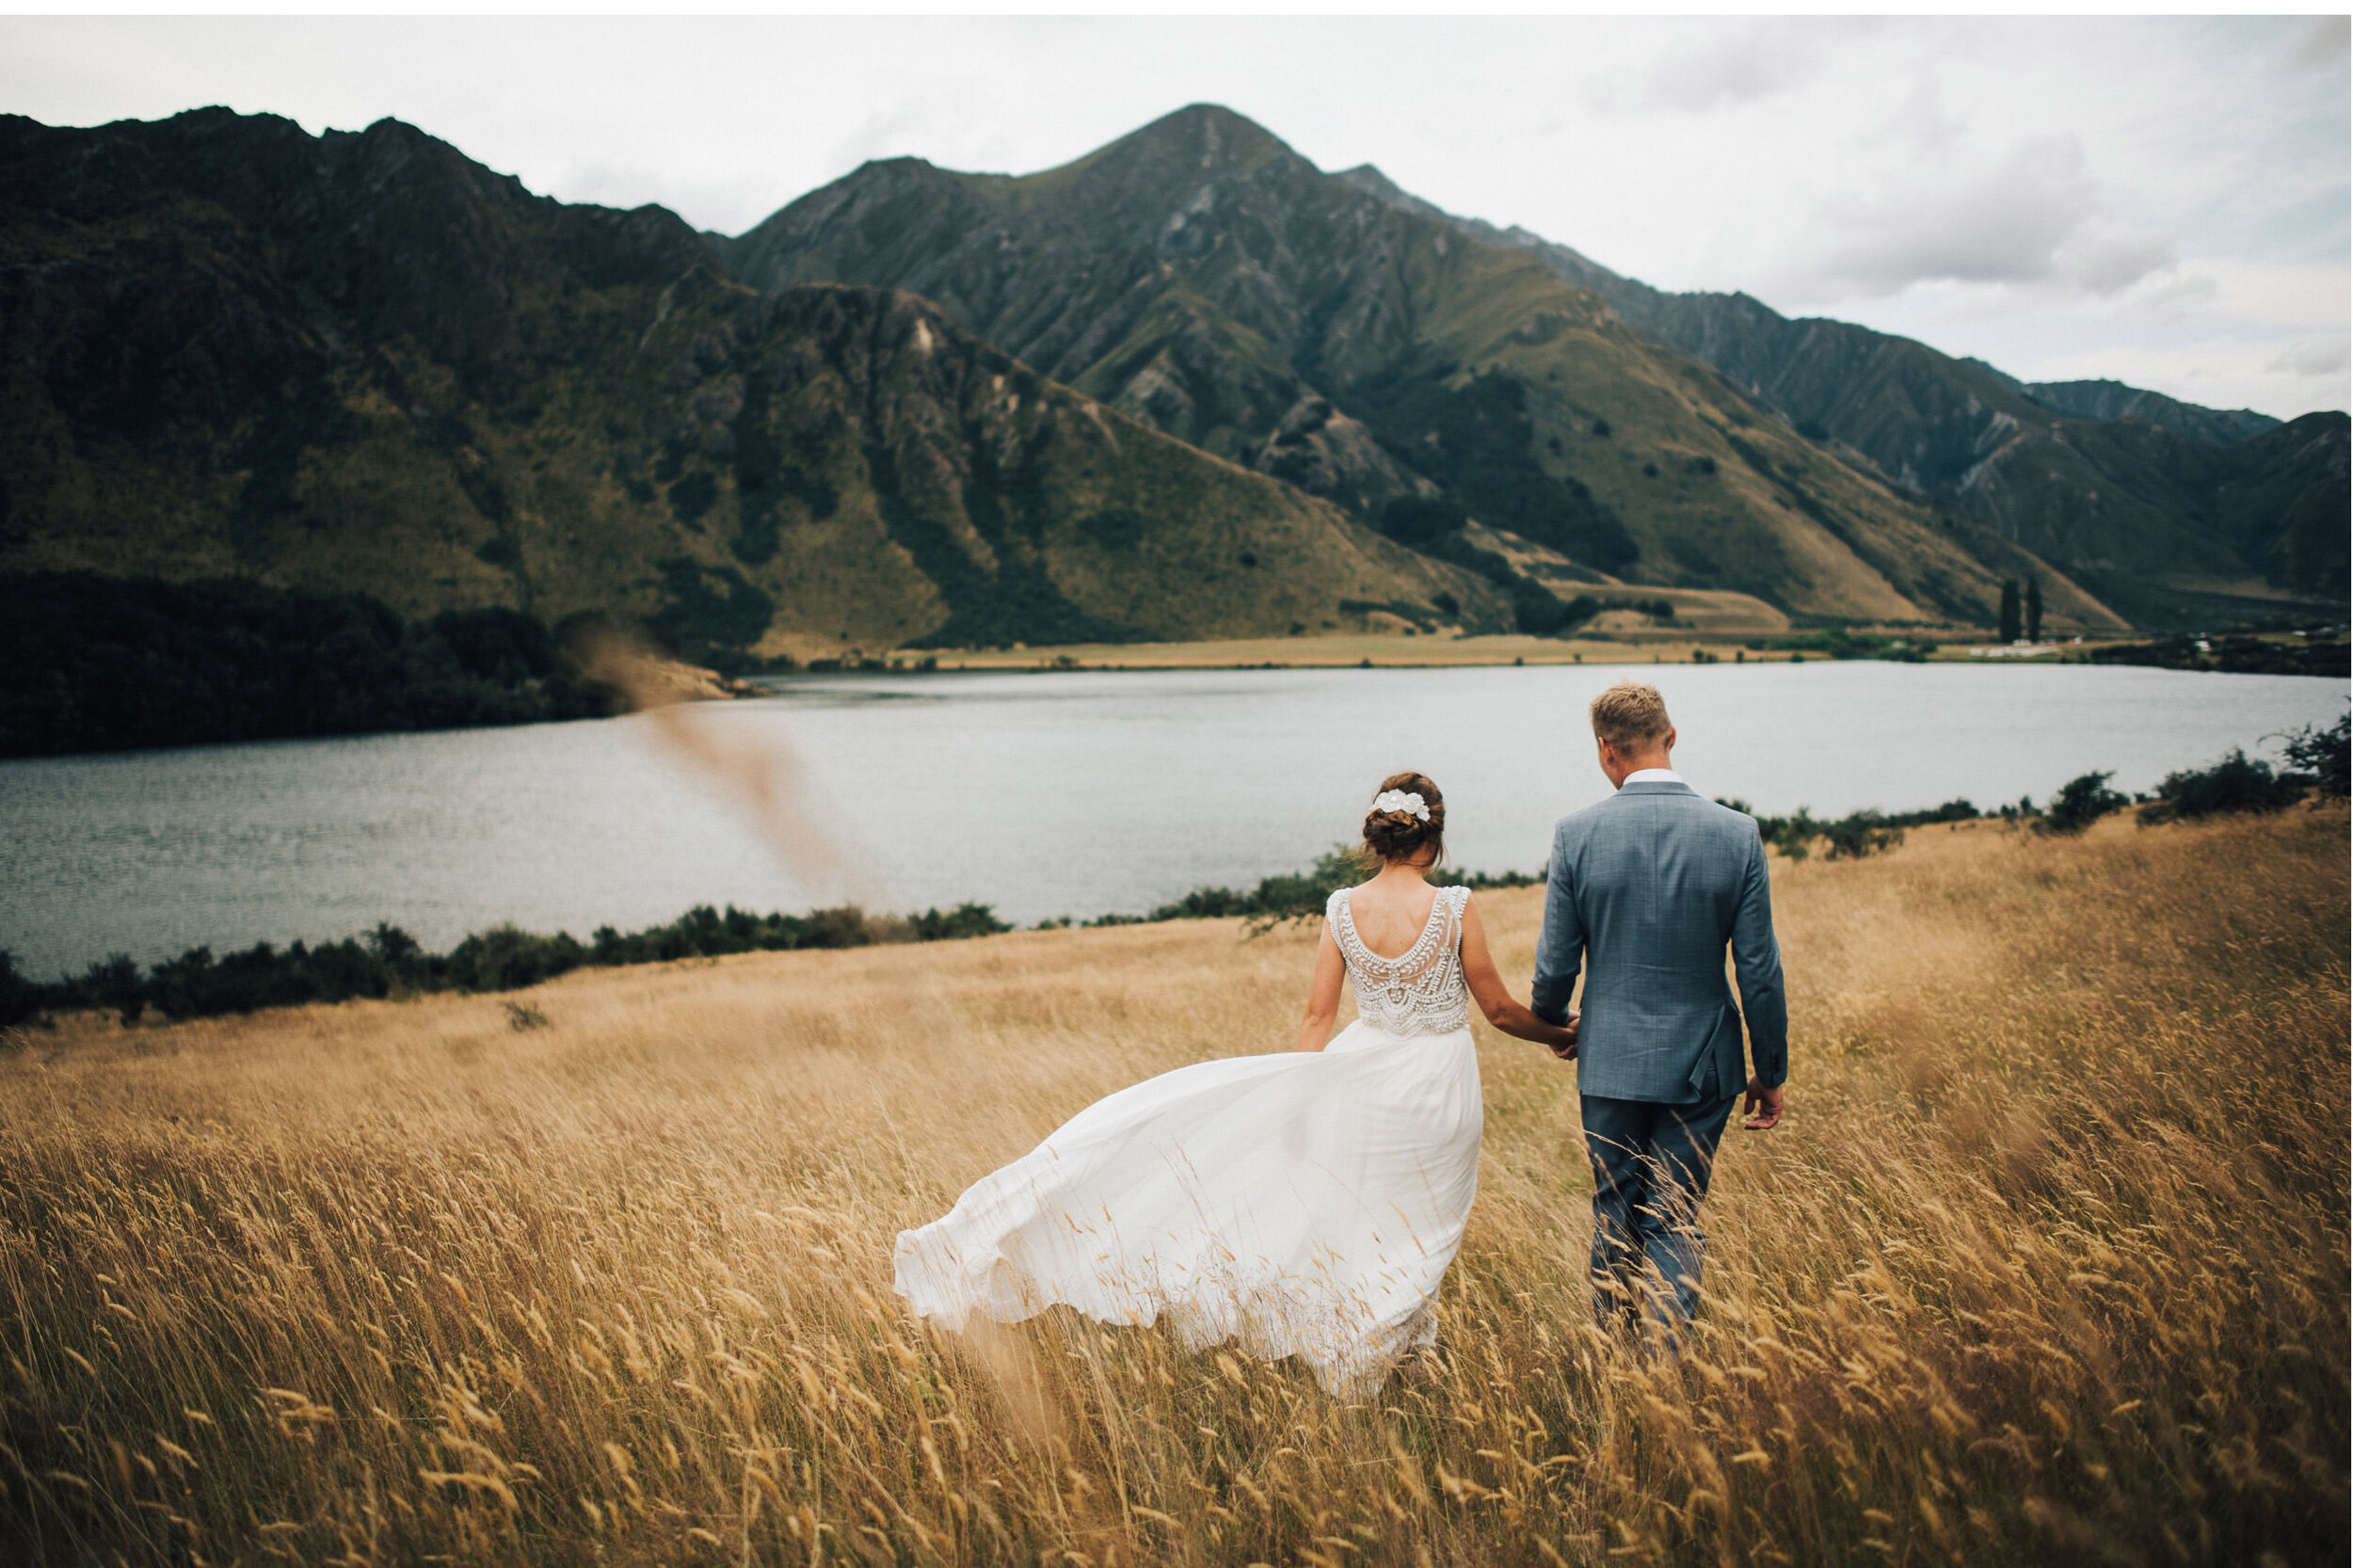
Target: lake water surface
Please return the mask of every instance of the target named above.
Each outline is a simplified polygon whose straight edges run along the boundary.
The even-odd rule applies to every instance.
[[[978,899],[1016,921],[1144,909],[1204,884],[1241,885],[1305,863],[1351,832],[1382,774],[1417,766],[1446,790],[1454,861],[1478,869],[1537,868],[1555,818],[1604,796],[1582,710],[1620,669],[1548,667],[940,675],[786,680],[765,698],[703,707],[688,716],[729,744],[790,748],[808,781],[789,808],[825,829],[859,868],[869,903],[902,910]],[[713,782],[678,764],[645,717],[608,721],[28,760],[0,763],[0,945],[43,978],[120,950],[151,962],[194,945],[337,938],[391,920],[436,949],[503,920],[543,931],[651,925],[699,903],[788,909],[838,899],[840,888],[799,886]],[[2108,668],[1849,664],[1640,667],[1666,695],[1682,736],[1675,761],[1696,789],[1772,811],[1921,808],[1959,796],[1991,807],[2100,768],[2134,791],[2235,745],[2277,755],[2272,735],[2345,712],[2346,681]]]

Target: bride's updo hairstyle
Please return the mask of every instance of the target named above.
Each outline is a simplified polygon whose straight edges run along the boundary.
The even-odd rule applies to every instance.
[[[1435,866],[1443,856],[1445,801],[1433,781],[1419,772],[1406,771],[1384,779],[1361,829],[1368,866],[1421,860],[1426,850],[1429,865]],[[1426,816],[1416,815],[1410,808],[1384,809],[1384,799],[1394,794],[1419,795]]]

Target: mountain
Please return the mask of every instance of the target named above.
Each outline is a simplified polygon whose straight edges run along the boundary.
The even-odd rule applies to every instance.
[[[1468,238],[1522,250],[1563,281],[1593,292],[1636,331],[1703,359],[1811,439],[1920,498],[1961,512],[2063,569],[2138,622],[2159,626],[2307,611],[2341,616],[2347,588],[2347,418],[2334,411],[2304,416],[2290,438],[2267,415],[2203,408],[2111,381],[2025,384],[1978,360],[1950,357],[1914,341],[1833,320],[1785,317],[1745,294],[1670,294],[1615,273],[1571,248],[1518,229],[1451,217],[1365,166],[1339,177],[1397,211],[1449,224]]]
[[[912,294],[870,286],[750,287],[730,276],[721,248],[658,206],[625,212],[543,200],[404,123],[313,137],[285,120],[203,109],[163,121],[66,130],[1,117],[0,122],[0,568],[258,581],[285,588],[372,594],[403,616],[505,605],[551,624],[585,613],[636,617],[699,659],[1018,641],[1264,634],[1322,628],[1385,604],[1501,626],[1509,606],[1488,579],[1395,544],[1323,499],[1189,445],[1052,381]]]
[[[1528,248],[1469,235],[1453,220],[1321,171],[1263,128],[1215,105],[1193,105],[1063,168],[1023,177],[953,172],[910,157],[875,162],[791,204],[724,248],[733,276],[763,291],[824,281],[912,290],[1042,372],[1174,437],[1318,494],[1428,552],[1468,560],[1474,525],[1502,531],[1561,557],[1587,580],[1738,590],[1801,616],[1992,623],[2004,578],[2039,576],[2054,625],[2091,628],[2121,624],[2102,603],[2014,540],[1797,434],[1764,397],[1641,330],[1592,287],[1566,279]]]
[[[1025,177],[958,173],[908,158],[869,164],[734,238],[699,233],[661,207],[626,212],[548,200],[399,121],[313,137],[287,120],[213,110],[82,130],[0,119],[0,569],[253,580],[294,591],[370,594],[405,617],[508,606],[551,626],[585,615],[631,617],[704,663],[930,645],[1269,634],[1379,623],[1552,630],[1638,584],[1731,618],[1992,624],[2005,579],[2037,578],[2053,628],[2088,630],[2238,613],[2345,592],[2345,420],[2333,414],[2272,426],[2103,382],[2036,386],[1860,327],[1785,319],[1743,296],[1665,296],[1531,235],[1451,217],[1366,169],[1327,175],[1247,119],[1195,104],[1062,168]]]
[[[2020,383],[2021,390],[2033,401],[2057,412],[2083,419],[2137,419],[2216,444],[2234,444],[2275,428],[2284,422],[2251,409],[2221,410],[2181,402],[2160,393],[2104,378],[2073,381]]]

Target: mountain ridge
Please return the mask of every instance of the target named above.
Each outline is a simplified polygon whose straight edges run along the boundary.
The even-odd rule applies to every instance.
[[[1909,491],[1971,515],[2159,625],[2229,606],[2259,614],[2268,594],[2281,612],[2345,596],[2346,507],[2321,505],[2320,492],[2343,486],[2346,472],[2346,416],[2324,411],[2300,417],[2301,437],[2264,446],[2252,444],[2288,425],[2251,410],[2213,410],[2113,381],[2026,383],[1981,360],[1947,356],[1921,343],[1825,317],[1786,318],[1745,293],[1671,294],[1613,272],[1577,250],[1530,232],[1446,214],[1367,164],[1338,175],[1380,200],[1538,257],[1559,278],[1593,291],[1637,329],[1703,359],[1776,409],[1795,428]],[[2298,498],[2266,518],[2249,516],[2244,497],[2275,488],[2266,462],[2285,449],[2302,467],[2284,488]]]
[[[370,592],[408,617],[504,604],[552,623],[589,613],[633,617],[703,663],[924,645],[1308,633],[1377,619],[1481,630],[1558,628],[1576,595],[1620,583],[1745,593],[1802,620],[1992,625],[2004,580],[2039,579],[2054,628],[2108,630],[2198,600],[2227,605],[2250,571],[2295,583],[2343,577],[2343,417],[2312,416],[2219,444],[2175,426],[2232,417],[2105,382],[2041,388],[1846,324],[1789,322],[1745,296],[1707,296],[1693,348],[1624,307],[1659,294],[1535,236],[1452,217],[1366,168],[1329,176],[1264,128],[1216,105],[1193,105],[1034,175],[961,174],[913,157],[870,162],[733,237],[701,233],[659,205],[621,211],[545,199],[400,120],[313,136],[287,120],[215,109],[80,130],[0,116],[0,340],[21,348],[0,370],[0,568],[251,577],[294,588]],[[1865,370],[1978,408],[1964,452],[1892,450],[1885,410],[1811,432],[1788,409],[1804,375],[1743,379],[1739,354],[1818,335],[1817,381]],[[2049,448],[2108,488],[2086,522],[2060,488],[2016,481]]]
[[[911,288],[937,300],[969,328],[1091,395],[1205,449],[1305,484],[1375,523],[1401,505],[1434,502],[1529,537],[1604,573],[1671,585],[1736,587],[1799,613],[1848,618],[1991,620],[2003,575],[2047,575],[2057,618],[2089,627],[2118,623],[2060,571],[1794,439],[1724,377],[1624,328],[1603,301],[1512,248],[1465,243],[1451,223],[1398,210],[1320,170],[1261,128],[1216,105],[1191,105],[1068,164],[1031,176],[956,174],[916,160],[872,163],[789,204],[729,244],[735,274],[760,288],[821,279]]]
[[[590,612],[633,617],[704,661],[963,641],[1274,634],[1338,623],[1344,602],[1453,604],[1456,618],[1499,627],[1509,613],[1486,578],[1411,552],[1293,488],[1187,447],[1041,376],[912,294],[822,284],[761,294],[727,276],[719,248],[666,210],[581,208],[536,196],[398,120],[315,138],[285,120],[197,110],[170,120],[67,131],[0,118],[0,337],[20,348],[0,370],[0,566],[171,577],[245,576],[295,588],[367,591],[406,616],[504,604],[552,622]]]

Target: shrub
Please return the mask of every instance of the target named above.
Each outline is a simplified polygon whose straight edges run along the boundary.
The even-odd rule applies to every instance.
[[[265,942],[218,958],[209,947],[194,948],[142,973],[134,959],[119,954],[89,967],[80,978],[44,985],[18,975],[11,956],[0,952],[0,1027],[66,1008],[113,1008],[129,1025],[151,1007],[174,1020],[309,1003],[440,991],[504,991],[532,986],[575,969],[765,951],[866,946],[877,941],[957,939],[1009,931],[987,904],[968,902],[943,913],[935,908],[906,919],[877,920],[850,905],[796,915],[696,906],[670,923],[626,935],[606,925],[584,945],[568,934],[538,935],[507,924],[468,936],[444,956],[431,953],[402,929],[383,922],[363,937],[311,947],[297,941],[281,951]]]
[[[1804,654],[1825,654],[1835,660],[1881,660],[1915,663],[1926,662],[1930,645],[1914,643],[1901,637],[1857,635],[1835,626],[1826,631],[1802,633],[1749,645],[1755,650],[1791,651],[1795,663]]]
[[[2088,773],[2068,782],[2053,798],[2044,814],[2034,823],[2035,832],[2049,835],[2077,835],[2102,817],[2131,804],[2126,796],[2107,787],[2112,772]]]
[[[471,991],[505,990],[534,985],[584,965],[589,959],[589,952],[566,933],[545,937],[508,924],[466,937],[448,956],[448,976],[458,988]],[[707,906],[696,913],[709,914]]]
[[[1539,636],[1559,636],[1570,633],[1600,612],[1603,605],[1590,595],[1580,595],[1565,602],[1549,590],[1523,578],[1513,589],[1512,602],[1515,623],[1523,633]]]
[[[1793,815],[1785,817],[1757,815],[1744,801],[1725,800],[1719,803],[1756,818],[1761,838],[1769,849],[1778,850],[1785,858],[1802,860],[1811,856],[1813,840],[1822,835],[1827,824],[1812,817],[1809,808],[1801,808]]]
[[[130,954],[118,952],[88,968],[80,985],[92,1002],[116,1009],[123,1025],[135,1024],[145,1012],[147,1002],[140,982],[139,966]]]
[[[1874,810],[1862,810],[1825,826],[1823,835],[1829,841],[1828,856],[1833,859],[1866,857],[1899,846],[1905,839],[1905,829],[1891,823],[1883,814]]]
[[[1969,800],[1957,799],[1927,810],[1895,814],[1865,808],[1835,821],[1817,819],[1804,807],[1789,817],[1760,816],[1740,799],[1719,799],[1718,804],[1755,818],[1764,843],[1792,861],[1810,857],[1815,840],[1827,840],[1831,858],[1862,858],[1898,846],[1910,827],[1977,820],[1981,814]]]
[[[2237,748],[2208,768],[2172,773],[2156,790],[2155,798],[2140,808],[2139,820],[2145,824],[2201,819],[2222,814],[2280,811],[2301,797],[2303,785],[2297,778],[2278,776],[2266,762],[2248,758]]]
[[[31,981],[17,969],[13,954],[0,949],[0,1030],[29,1022],[43,1009],[45,988]]]
[[[2345,677],[2348,670],[2348,644],[2342,639],[2320,639],[2290,643],[2246,635],[2228,635],[2208,639],[2177,636],[2151,643],[2105,645],[2086,649],[2084,656],[2089,663],[2128,664],[2233,674],[2288,674]]]
[[[2309,725],[2283,737],[2285,756],[2297,773],[2310,777],[2326,796],[2345,797],[2348,792],[2348,772],[2353,757],[2353,716],[2342,715],[2327,730]]]
[[[921,941],[962,939],[1009,932],[1013,927],[994,917],[992,905],[967,901],[944,914],[934,907],[911,918],[909,923],[915,939]]]

